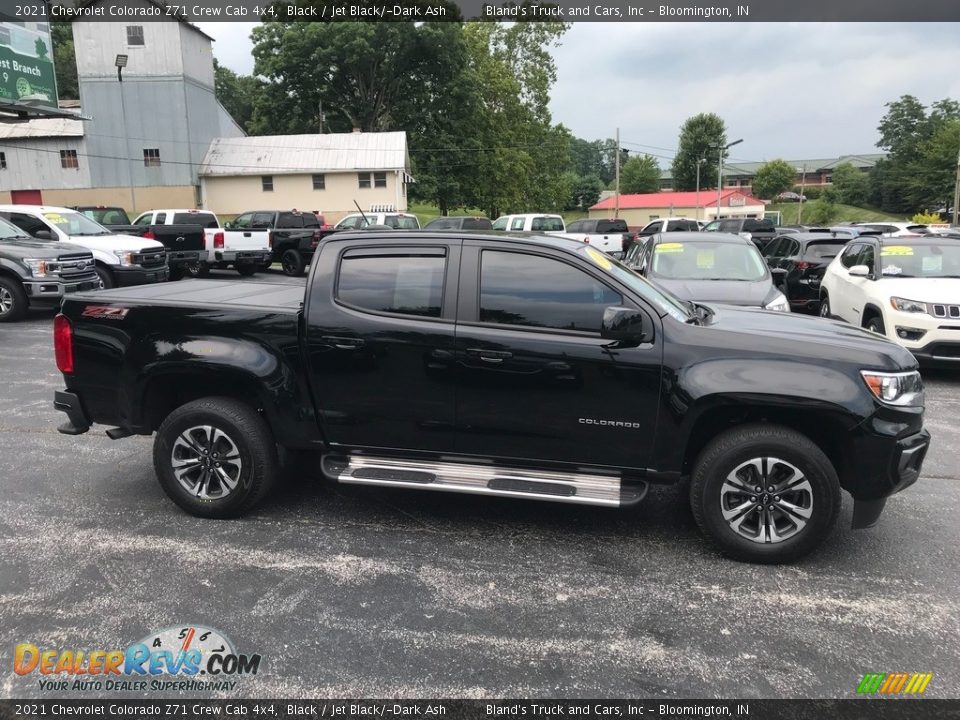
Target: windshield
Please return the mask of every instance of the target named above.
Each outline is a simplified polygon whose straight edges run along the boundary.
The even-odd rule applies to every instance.
[[[419,229],[419,225],[417,219],[412,216],[401,215],[393,216],[388,215],[384,217],[384,224],[394,229],[408,230],[411,229]]]
[[[126,213],[122,208],[87,208],[78,211],[82,214],[100,223],[115,225],[130,225],[129,218]]]
[[[808,258],[821,259],[833,258],[842,251],[845,245],[841,242],[827,241],[813,241],[808,244],[805,252],[804,257]]]
[[[82,214],[74,211],[43,212],[43,217],[67,235],[74,236],[107,235],[111,232],[98,223]]]
[[[29,237],[26,232],[8,221],[6,219],[0,218],[0,239],[7,239]]]
[[[653,257],[649,272],[650,276],[666,279],[689,280],[717,280],[758,281],[766,277],[767,273],[765,263],[754,245],[734,243],[695,241],[661,243],[654,247]]]
[[[682,301],[658,288],[644,278],[633,272],[613,258],[594,248],[586,246],[578,251],[586,256],[594,263],[611,274],[665,314],[671,315],[675,319],[681,322],[685,322],[693,316]]]
[[[960,243],[945,242],[940,244],[934,242],[883,246],[881,250],[881,271],[884,278],[905,277],[921,277],[925,278],[946,277],[960,277]]]

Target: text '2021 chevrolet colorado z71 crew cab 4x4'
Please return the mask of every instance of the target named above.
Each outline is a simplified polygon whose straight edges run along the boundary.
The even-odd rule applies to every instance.
[[[55,395],[55,406],[69,416],[60,432],[80,435],[94,423],[109,425],[111,437],[155,433],[154,463],[161,485],[172,500],[195,516],[228,517],[246,512],[267,493],[277,473],[277,448],[316,451],[316,461],[328,479],[348,483],[526,498],[617,507],[641,502],[650,483],[675,483],[690,477],[690,501],[699,527],[730,556],[761,562],[783,562],[806,554],[824,538],[837,518],[841,487],[855,498],[854,527],[875,524],[888,497],[916,481],[930,440],[923,426],[923,389],[916,362],[906,350],[862,329],[818,318],[678,301],[589,245],[561,238],[433,232],[368,232],[334,234],[319,247],[304,291],[287,285],[214,282],[120,290],[70,297],[55,322],[55,354],[67,388]]]

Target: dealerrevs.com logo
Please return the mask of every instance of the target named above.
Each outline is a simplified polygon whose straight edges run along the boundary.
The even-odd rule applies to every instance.
[[[30,643],[16,644],[14,655],[14,672],[20,676],[37,676],[40,689],[44,691],[132,691],[141,692],[149,690],[176,691],[233,690],[237,684],[237,677],[258,674],[262,658],[260,654],[238,654],[229,639],[217,630],[198,625],[169,628],[149,635],[124,649],[98,649],[42,648]]]

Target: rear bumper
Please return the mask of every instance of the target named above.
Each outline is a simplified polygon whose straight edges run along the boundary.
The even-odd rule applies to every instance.
[[[219,251],[214,251],[210,262],[220,262],[236,264],[261,264],[270,260],[272,255],[271,250],[241,251],[233,251],[229,250]]]
[[[199,251],[168,251],[167,256],[167,260],[169,268],[180,268],[206,261],[209,253],[204,249]]]
[[[99,281],[95,274],[81,280],[71,280],[65,282],[61,280],[29,280],[22,282],[25,292],[31,304],[35,304],[49,302],[53,305],[68,294],[83,291],[96,290],[99,286]]]
[[[116,281],[117,286],[127,286],[147,284],[167,281],[169,278],[169,267],[165,265],[154,269],[145,269],[112,268],[114,277]]]
[[[77,435],[85,433],[90,429],[91,424],[82,406],[79,396],[74,393],[66,391],[55,391],[54,408],[66,414],[68,421],[58,426],[58,432],[69,435]]]

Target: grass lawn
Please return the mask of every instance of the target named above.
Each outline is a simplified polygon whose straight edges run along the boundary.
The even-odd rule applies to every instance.
[[[895,221],[909,220],[906,216],[896,216],[875,209],[838,204],[836,219],[830,224],[836,224],[846,221],[856,222],[861,221],[878,221],[882,220]],[[766,206],[767,212],[780,211],[782,215],[781,225],[798,224],[799,203],[774,203]],[[804,203],[805,207],[810,203]]]

